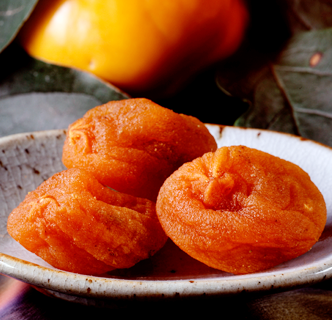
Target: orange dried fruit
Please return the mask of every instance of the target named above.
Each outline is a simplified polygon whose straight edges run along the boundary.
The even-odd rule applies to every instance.
[[[318,241],[326,222],[326,206],[322,195],[307,173],[295,164],[261,151],[243,146],[222,147],[214,153],[208,153],[181,167],[166,180],[161,189],[157,201],[157,215],[166,234],[184,251],[194,258],[211,267],[236,274],[242,274],[262,271],[294,258],[308,251]]]
[[[192,160],[208,152],[216,150],[217,146],[216,142],[203,123],[193,117],[176,113],[160,106],[147,99],[129,99],[118,101],[113,101],[89,110],[83,117],[72,124],[69,128],[63,150],[63,163],[68,168],[77,167],[91,172],[103,184],[121,192],[156,201],[159,190],[164,181],[170,174],[184,163]]]
[[[129,268],[141,260],[150,257],[165,244],[167,238],[159,223],[155,210],[155,203],[148,200],[139,198],[113,191],[101,185],[91,174],[79,169],[70,169],[56,174],[43,183],[34,191],[29,193],[21,204],[13,210],[8,219],[7,226],[8,233],[25,248],[39,256],[53,266],[67,271],[85,274],[101,274],[116,268]]]

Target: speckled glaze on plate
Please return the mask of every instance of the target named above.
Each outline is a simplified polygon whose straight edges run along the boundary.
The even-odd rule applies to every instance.
[[[309,252],[295,259],[277,266],[264,272],[246,275],[234,275],[210,268],[186,255],[169,240],[164,247],[153,257],[127,270],[116,270],[100,277],[76,274],[57,270],[35,255],[27,251],[7,234],[6,225],[8,215],[24,198],[27,192],[33,190],[42,182],[55,173],[65,169],[61,162],[62,148],[65,137],[65,130],[56,130],[13,135],[0,139],[0,273],[7,275],[28,283],[53,296],[67,300],[87,304],[103,300],[159,299],[173,297],[187,297],[212,295],[235,294],[243,291],[256,292],[279,288],[284,289],[311,284],[332,277],[332,203],[332,197],[330,193],[332,186],[332,149],[315,142],[290,135],[261,130],[213,125],[206,125],[216,139],[219,147],[233,145],[244,145],[265,151],[295,163],[305,170],[323,194],[327,205],[328,218],[326,227],[320,239]]]

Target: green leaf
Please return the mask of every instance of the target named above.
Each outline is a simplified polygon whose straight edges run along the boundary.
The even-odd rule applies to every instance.
[[[322,30],[302,32],[292,37],[277,58],[269,60],[264,56],[260,57],[258,53],[252,50],[243,61],[239,57],[233,63],[219,70],[218,81],[219,86],[225,89],[230,93],[250,101],[251,106],[247,112],[236,121],[236,125],[240,126],[261,128],[292,133],[332,146],[332,137],[329,133],[332,123],[332,92],[331,88],[332,78],[332,28]],[[249,63],[256,60],[256,64]]]
[[[0,136],[23,132],[67,128],[70,123],[83,116],[86,111],[98,105],[114,100],[127,99],[129,96],[110,84],[86,72],[45,63],[30,57],[18,46],[12,43],[0,56],[0,67],[2,71],[0,77]]]
[[[315,30],[327,28],[332,26],[332,2],[329,0],[286,0],[283,9],[287,11],[288,20],[294,33],[301,30]]]
[[[250,28],[262,45],[270,41],[277,41],[280,36],[288,30],[290,36],[299,32],[304,31],[316,30],[328,28],[332,26],[332,0],[268,0],[247,0],[248,4],[248,8],[250,12],[251,22]]]
[[[21,27],[30,15],[34,8],[38,0],[1,0],[0,3],[0,52],[13,40]]]

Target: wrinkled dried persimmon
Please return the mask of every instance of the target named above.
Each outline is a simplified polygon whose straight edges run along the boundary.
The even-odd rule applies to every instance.
[[[55,267],[68,271],[85,274],[100,274],[116,268],[127,268],[152,255],[163,246],[167,238],[159,223],[155,209],[155,203],[145,199],[138,198],[111,190],[101,185],[91,174],[79,169],[70,169],[56,174],[43,183],[34,191],[29,193],[21,204],[13,210],[8,219],[7,226],[8,233],[29,251],[33,252]]]
[[[103,184],[121,192],[156,201],[159,190],[165,179],[175,170],[184,163],[192,160],[208,152],[215,151],[217,147],[216,142],[203,123],[193,117],[176,113],[160,106],[147,99],[128,99],[119,101],[113,101],[89,110],[83,117],[72,124],[69,128],[63,150],[63,163],[68,168],[76,167],[92,172],[97,179]]]
[[[326,222],[326,206],[322,195],[306,173],[297,165],[261,151],[242,146],[222,147],[214,153],[208,153],[181,167],[166,180],[159,193],[157,203],[157,214],[166,234],[184,251],[198,260],[214,268],[237,274],[251,273],[264,270],[296,257],[308,251],[318,241]]]

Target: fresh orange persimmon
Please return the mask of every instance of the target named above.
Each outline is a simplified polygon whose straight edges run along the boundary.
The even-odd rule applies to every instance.
[[[167,0],[54,0],[40,0],[31,16],[22,28],[19,38],[21,43],[28,53],[40,59],[62,65],[79,68],[93,73],[132,94],[163,90],[172,91],[199,70],[233,53],[241,43],[247,22],[248,14],[243,0]]]
[[[325,226],[326,220],[326,207],[324,198],[307,173],[294,164],[264,152],[242,146],[222,147],[214,153],[207,153],[201,157],[183,165],[166,180],[159,193],[157,203],[157,215],[166,234],[184,251],[193,257],[211,267],[236,274],[242,274],[262,271],[294,258],[308,251],[318,240]]]

